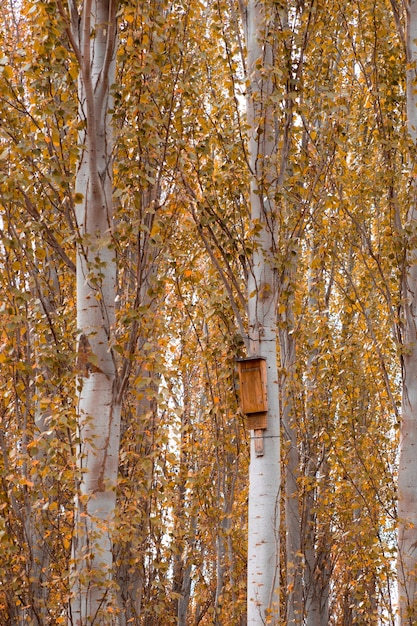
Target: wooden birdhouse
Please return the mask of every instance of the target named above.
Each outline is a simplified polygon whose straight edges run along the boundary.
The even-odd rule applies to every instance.
[[[250,430],[263,430],[267,428],[267,418],[268,404],[267,400],[266,359],[263,357],[250,357],[238,361],[240,392],[241,410],[247,417],[247,425]]]

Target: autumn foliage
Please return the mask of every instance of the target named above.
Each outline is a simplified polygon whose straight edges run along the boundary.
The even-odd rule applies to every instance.
[[[246,5],[233,0],[117,2],[118,31],[114,81],[109,87],[113,136],[111,175],[112,216],[102,232],[82,233],[78,210],[85,197],[74,186],[85,144],[79,139],[91,130],[79,111],[79,60],[68,35],[68,8],[58,0],[7,0],[0,13],[0,624],[70,625],[75,571],[82,585],[101,584],[105,590],[105,611],[88,623],[147,626],[246,626],[248,478],[251,436],[240,408],[236,359],[249,355],[252,336],[247,302],[274,302],[281,445],[281,478],[276,484],[280,513],[279,617],[269,624],[394,626],[397,612],[397,502],[398,446],[404,354],[404,278],[410,265],[408,252],[416,247],[415,227],[406,222],[414,199],[415,151],[406,126],[406,17],[401,4],[379,0],[264,1],[268,62],[259,57],[252,66],[268,83],[267,101],[277,139],[268,161],[267,174],[254,192],[245,106],[251,79],[245,48]],[[87,475],[80,460],[86,445],[94,456],[95,442],[80,425],[80,381],[102,373],[93,342],[77,324],[77,258],[85,253],[86,280],[101,286],[110,266],[114,268],[114,318],[108,324],[105,353],[111,362],[120,410],[120,445],[114,517],[102,523],[111,539],[111,572],[94,571],[94,554],[74,555],[74,543],[91,500],[82,491]],[[273,296],[253,279],[255,259],[267,257],[276,278]],[[272,222],[261,223],[250,213],[254,193],[269,195]],[[261,230],[273,229],[269,250],[261,249]],[[103,529],[98,523],[90,532],[98,536]]]

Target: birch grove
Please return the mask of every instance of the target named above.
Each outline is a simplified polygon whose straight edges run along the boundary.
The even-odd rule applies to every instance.
[[[415,262],[415,3],[379,0],[354,2],[197,0],[142,2],[107,0],[7,0],[0,13],[0,533],[2,564],[0,578],[0,624],[141,626],[282,624],[394,626],[415,623],[415,500],[414,496]],[[250,428],[242,409],[238,367],[255,356],[267,365],[268,428]]]

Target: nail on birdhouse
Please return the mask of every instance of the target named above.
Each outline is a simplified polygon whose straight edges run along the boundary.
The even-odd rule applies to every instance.
[[[266,359],[263,357],[251,357],[238,360],[238,365],[240,389],[240,395],[241,409],[247,418],[247,427],[251,430],[263,430],[267,428],[267,418],[268,404],[267,400]]]

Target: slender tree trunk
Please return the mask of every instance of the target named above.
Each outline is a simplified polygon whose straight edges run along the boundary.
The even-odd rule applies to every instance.
[[[317,515],[314,511],[316,503],[312,492],[305,497],[304,534],[305,548],[304,546],[305,566],[304,580],[305,590],[305,604],[306,626],[327,626],[329,622],[329,602],[331,566],[330,543],[329,537],[330,533],[327,521],[323,529],[319,530],[317,520]],[[317,469],[318,464],[317,457],[312,460],[312,465]],[[323,472],[325,478],[328,474],[328,469],[324,463]]]
[[[182,378],[184,388],[183,399],[184,404],[181,419],[181,431],[179,457],[180,463],[178,475],[177,501],[173,510],[176,551],[173,558],[173,578],[172,591],[177,596],[174,602],[177,621],[178,626],[186,626],[190,594],[191,574],[191,566],[189,560],[189,547],[194,544],[197,522],[197,518],[192,514],[191,519],[187,507],[187,501],[186,497],[187,491],[187,475],[190,468],[189,436],[190,416],[191,410],[189,378],[184,370]]]
[[[138,493],[133,496],[137,501],[137,506],[141,511],[141,517],[140,522],[134,522],[127,541],[123,528],[117,530],[122,539],[114,546],[117,554],[118,568],[116,572],[119,600],[119,626],[124,626],[134,623],[139,623],[143,616],[142,606],[145,591],[146,577],[146,552],[143,547],[146,543],[146,538],[149,532],[151,512],[150,496],[154,474],[154,463],[150,462],[141,471],[140,479],[137,485]],[[135,443],[134,454],[146,460],[152,458],[156,426],[156,404],[154,399],[144,395],[137,400],[133,418],[136,423],[135,428],[131,436]],[[136,374],[144,379],[149,378],[148,388],[153,389],[156,383],[153,377],[153,372],[145,371],[139,366],[139,370]],[[141,337],[138,341],[138,352],[142,355],[146,354],[144,348],[145,340]],[[126,468],[128,480],[134,482],[134,478],[130,474],[132,468]]]
[[[310,479],[315,487],[311,489],[306,489],[303,495],[302,550],[304,557],[304,609],[306,626],[326,626],[329,622],[329,585],[331,569],[331,544],[330,525],[317,510],[326,491],[326,486],[329,479],[328,450],[322,443],[319,449],[316,441],[307,434],[303,452],[305,463],[304,475]],[[326,411],[331,391],[322,389],[319,375],[320,369],[319,360],[321,350],[312,344],[310,348],[307,362],[305,387],[307,396],[305,406],[306,422],[312,434],[317,432],[321,418]],[[308,309],[314,320],[319,316],[327,319],[328,301],[330,294],[330,287],[327,288],[327,296],[324,291],[322,268],[314,268],[314,260],[318,251],[313,243],[310,253],[308,284]],[[322,308],[319,302],[323,302]]]
[[[49,530],[46,516],[44,511],[34,507],[30,497],[26,494],[25,501],[25,532],[30,550],[31,559],[28,563],[30,585],[29,586],[29,591],[31,595],[31,618],[34,624],[42,624],[47,623],[48,617],[48,605],[49,587],[47,583],[47,573],[51,563],[49,546],[45,541],[45,533]],[[48,441],[46,422],[47,416],[37,407],[35,417],[35,422],[36,426],[39,430],[35,435],[41,434]],[[42,452],[38,451],[36,461],[45,461],[42,457]],[[50,482],[46,477],[45,482],[47,487]]]
[[[303,567],[301,549],[301,517],[299,492],[300,458],[297,437],[297,425],[294,412],[296,343],[294,334],[293,305],[293,299],[291,295],[284,310],[280,316],[280,328],[279,332],[281,368],[280,375],[281,407],[281,417],[283,430],[285,455],[284,467],[285,475],[285,519],[286,541],[286,619],[288,625],[297,625],[303,623],[303,578],[302,571]],[[296,269],[296,263],[295,258],[285,273],[285,279],[281,281],[281,292],[292,293]]]
[[[263,74],[262,69],[272,67],[272,51],[267,39],[263,3],[249,0],[246,9],[247,68],[249,83],[247,102],[248,120],[250,126],[249,147],[251,176],[251,210],[252,226],[254,230],[252,264],[248,282],[249,346],[250,355],[260,355],[266,359],[268,400],[268,430],[251,432],[251,456],[249,474],[249,488],[247,625],[276,624],[279,618],[279,524],[280,474],[280,433],[277,352],[277,306],[278,280],[275,257],[276,245],[276,221],[274,201],[274,175],[275,137],[273,111],[270,100],[272,83],[267,70]],[[263,437],[263,454],[255,453],[255,437]]]
[[[417,248],[414,242],[417,219],[416,188],[412,188],[413,196],[410,203],[406,232],[410,233],[407,247],[406,266],[403,277],[404,347],[402,359],[403,373],[402,414],[400,436],[400,448],[398,490],[398,515],[399,519],[398,542],[398,569],[400,626],[416,624],[417,618],[417,492],[415,487],[417,472],[417,295]],[[417,99],[416,95],[417,31],[417,0],[412,0],[407,4],[407,110],[409,134],[414,146],[415,155],[417,136]]]
[[[214,622],[215,626],[220,626],[220,624],[223,602],[224,587],[226,568],[226,547],[225,532],[227,529],[227,518],[222,519],[217,530],[216,545],[216,588],[214,605],[216,617]],[[218,484],[217,495],[220,502],[221,496],[219,486]]]
[[[189,554],[183,570],[181,590],[181,596],[178,602],[178,626],[187,626],[187,619],[189,611],[189,606],[191,594],[191,582],[192,566]],[[190,532],[189,530],[188,551],[190,554],[196,543],[198,517],[194,514],[189,524]]]
[[[303,623],[303,610],[302,575],[303,565],[301,557],[301,516],[299,500],[299,454],[297,446],[297,435],[293,415],[290,404],[283,408],[282,419],[286,439],[285,482],[285,518],[286,540],[287,608],[287,625],[297,625]],[[287,356],[292,360],[294,353],[293,339],[285,330],[286,340],[286,347],[290,352]],[[287,389],[286,393],[281,396],[283,404],[292,402]],[[289,381],[283,381],[283,387],[287,386]],[[284,345],[281,340],[281,350]]]
[[[73,545],[72,595],[70,623],[78,626],[112,623],[110,604],[112,600],[112,529],[116,500],[116,490],[120,433],[120,404],[118,400],[115,364],[111,347],[115,320],[116,274],[115,256],[110,244],[113,215],[112,198],[112,136],[110,87],[114,82],[116,38],[116,0],[85,0],[78,13],[77,4],[70,0],[70,26],[68,31],[79,65],[80,158],[76,178],[76,214],[78,233],[77,262],[77,326],[79,331],[78,360],[78,406],[79,440],[78,466],[81,475],[75,506],[75,525]]]

